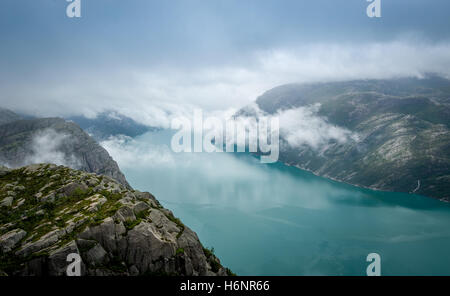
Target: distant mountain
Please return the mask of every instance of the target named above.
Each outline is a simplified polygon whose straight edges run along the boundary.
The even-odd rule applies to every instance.
[[[130,189],[130,187],[115,161],[111,158],[107,151],[88,135],[78,126],[74,123],[60,118],[40,118],[42,119],[19,120],[0,125],[0,163],[13,168],[34,163],[53,163],[65,165],[91,173],[96,173],[111,177]]]
[[[282,114],[300,108],[310,108],[321,125],[327,127],[323,132],[343,131],[338,135],[352,135],[343,140],[336,136],[329,139],[321,147],[314,147],[305,143],[290,143],[289,137],[282,137],[280,161],[312,172],[318,175],[360,186],[388,191],[411,192],[450,201],[450,81],[436,76],[430,76],[423,79],[410,78],[386,80],[366,80],[326,83],[284,85],[268,91],[256,100],[257,111],[249,107],[240,110],[235,116],[256,116],[257,112],[264,114]],[[307,121],[295,131],[295,126],[290,126],[294,131],[290,134],[294,140],[295,136],[302,137]]]
[[[98,141],[104,140],[111,136],[122,135],[133,137],[143,134],[154,129],[154,128],[140,124],[133,120],[133,119],[113,111],[99,113],[97,117],[92,119],[81,116],[68,117],[67,119],[73,121]]]
[[[67,259],[69,254],[78,254],[80,258],[80,275],[99,276],[176,275],[194,276],[199,275],[226,275],[232,273],[222,266],[218,258],[209,250],[203,247],[195,233],[174,216],[172,212],[162,207],[155,197],[150,194],[128,189],[109,178],[70,169],[66,167],[46,164],[39,164],[13,170],[0,167],[0,275],[51,276],[65,276],[69,263]]]
[[[10,110],[2,108],[0,108],[0,125],[15,121],[23,119],[21,116],[15,113]]]

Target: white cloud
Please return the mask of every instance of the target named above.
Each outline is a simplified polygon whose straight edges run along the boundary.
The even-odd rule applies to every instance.
[[[317,151],[324,151],[330,143],[330,141],[337,142],[341,144],[350,141],[358,141],[358,135],[350,130],[329,123],[326,117],[318,115],[321,105],[319,103],[311,105],[285,110],[281,110],[271,116],[279,118],[280,133],[280,137],[285,140],[290,147],[295,148],[299,148],[307,146]],[[235,121],[245,126],[252,127],[256,122],[252,124],[251,118],[256,117],[260,118],[268,115],[253,103],[246,106],[246,111],[251,117],[240,117]]]
[[[19,81],[11,81],[0,85],[1,94],[0,105],[23,112],[44,116],[84,114],[90,116],[105,110],[116,110],[145,124],[155,126],[168,127],[172,117],[192,114],[193,108],[201,108],[211,111],[242,107],[255,100],[258,95],[271,88],[282,84],[298,82],[320,82],[355,79],[386,78],[410,76],[418,77],[428,72],[439,73],[450,78],[450,43],[428,44],[415,40],[403,40],[393,42],[362,44],[317,44],[291,48],[283,48],[254,52],[245,64],[226,64],[222,61],[206,66],[189,67],[177,65],[131,67],[125,64],[114,64],[114,69],[106,68],[91,69],[88,65],[72,69],[64,69],[64,76],[57,67],[51,67],[50,75],[29,75],[27,80]]]
[[[263,52],[259,54],[263,72],[271,73],[273,81],[278,77],[285,81],[296,82],[315,82],[360,79],[378,79],[410,76],[419,77],[426,73],[432,72],[450,77],[450,43],[428,45],[415,40],[413,41],[398,41],[386,43],[374,43],[358,45],[322,44],[311,45],[296,49],[282,50],[275,50],[268,52]]]
[[[33,137],[31,145],[32,154],[27,156],[23,161],[23,165],[35,164],[40,163],[52,163],[58,165],[62,165],[76,169],[80,168],[80,163],[78,159],[73,155],[68,155],[62,151],[61,146],[64,144],[71,144],[67,141],[71,141],[68,136],[57,132],[52,129],[48,129],[41,131],[37,132]]]
[[[318,116],[317,113],[320,107],[320,104],[314,104],[314,105],[281,111],[276,115],[279,116],[281,133],[282,138],[286,140],[291,147],[296,148],[304,146],[308,146],[316,150],[321,150],[328,145],[330,141],[336,141],[339,143],[344,143],[352,139],[357,139],[357,135],[346,129],[338,126],[333,125],[327,122],[326,118]]]
[[[172,166],[175,162],[172,153],[167,145],[155,145],[150,142],[152,141],[145,141],[145,134],[144,137],[137,140],[126,136],[119,136],[111,137],[107,140],[101,142],[100,145],[104,147],[113,158],[123,169],[132,168],[145,168],[159,166]]]

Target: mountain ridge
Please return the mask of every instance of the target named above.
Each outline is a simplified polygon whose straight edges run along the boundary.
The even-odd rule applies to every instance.
[[[35,164],[16,169],[0,168],[0,274],[13,275],[64,276],[68,267],[67,256],[75,253],[81,257],[80,269],[81,275],[111,276],[148,275],[232,275],[231,271],[223,267],[217,257],[209,250],[203,247],[196,234],[165,208],[150,193],[131,190],[107,177],[51,164]]]
[[[21,116],[8,109],[2,108],[0,106],[0,125],[12,122],[23,119]]]
[[[89,118],[82,116],[72,116],[67,118],[67,120],[75,122],[79,126],[96,140],[99,141],[105,140],[112,136],[123,135],[131,137],[135,137],[156,129],[136,122],[135,120],[131,118],[114,111],[107,111],[97,114],[95,118]]]
[[[111,177],[127,187],[131,188],[117,164],[103,147],[102,147],[73,122],[69,122],[61,118],[39,118],[37,119],[21,119],[0,125],[0,162],[10,167],[19,167],[35,161],[42,162],[50,162],[54,160],[58,160],[65,164],[70,163],[75,168],[90,172],[99,173]],[[59,159],[55,159],[55,155],[60,156]]]
[[[423,79],[407,78],[388,80],[364,80],[326,83],[292,84],[277,87],[266,92],[256,100],[257,112],[250,107],[241,109],[235,116],[258,116],[258,112],[268,115],[278,115],[290,110],[304,109],[318,103],[318,110],[314,115],[330,127],[346,130],[359,137],[357,140],[350,138],[343,142],[331,139],[319,150],[305,144],[297,146],[292,145],[286,136],[281,136],[280,161],[331,179],[371,189],[414,193],[449,201],[450,193],[450,80],[432,76]]]

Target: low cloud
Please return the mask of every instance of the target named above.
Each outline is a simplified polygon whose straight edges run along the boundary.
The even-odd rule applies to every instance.
[[[327,118],[318,114],[321,105],[319,103],[285,110],[281,110],[271,116],[279,118],[280,138],[284,140],[291,148],[297,148],[308,147],[319,152],[326,150],[328,146],[332,141],[341,144],[351,141],[358,141],[358,134],[345,128],[334,125],[328,122]],[[237,122],[245,126],[252,126],[252,118],[260,118],[268,115],[259,108],[257,104],[253,103],[247,106],[244,110],[249,117],[243,116],[237,118]]]
[[[194,65],[174,64],[133,66],[126,64],[114,63],[114,71],[104,66],[93,69],[87,65],[61,69],[51,64],[43,66],[45,75],[28,75],[25,80],[18,79],[0,84],[0,105],[22,112],[43,116],[65,116],[81,114],[91,117],[100,112],[107,110],[115,110],[144,124],[160,127],[169,127],[172,118],[191,114],[194,107],[210,111],[231,109],[238,109],[248,104],[265,91],[281,84],[292,83],[321,82],[360,79],[377,79],[401,77],[421,77],[430,71],[450,78],[450,43],[429,43],[411,38],[403,40],[382,43],[348,44],[319,43],[289,48],[278,48],[247,53],[248,57],[245,62],[226,63],[222,62]]]
[[[325,117],[322,117],[317,114],[320,108],[320,104],[314,104],[314,105],[282,111],[277,114],[280,120],[280,132],[283,139],[293,148],[299,148],[303,146],[308,146],[313,149],[317,150],[321,150],[327,146],[331,141],[340,143],[341,144],[351,140],[357,140],[357,135],[349,130],[329,123]]]
[[[80,162],[73,154],[67,155],[62,149],[63,145],[70,145],[70,141],[69,136],[59,133],[52,129],[47,129],[37,133],[33,137],[31,145],[32,154],[26,157],[23,162],[23,165],[42,163],[49,163],[66,166],[76,169],[80,168]]]
[[[164,166],[172,166],[175,162],[174,158],[170,149],[167,145],[155,145],[150,141],[145,140],[146,135],[142,136],[138,139],[133,139],[133,138],[121,135],[122,136],[113,136],[106,140],[101,142],[100,145],[105,148],[115,161],[117,161],[121,168],[125,169],[130,168],[145,168],[163,165]]]

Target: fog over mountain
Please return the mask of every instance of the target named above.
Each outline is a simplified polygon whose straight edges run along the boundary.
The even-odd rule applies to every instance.
[[[330,142],[343,146],[358,143],[365,134],[347,122],[341,122],[346,106],[325,105],[323,98],[332,99],[336,93],[319,96],[315,92],[306,94],[311,100],[304,104],[288,86],[282,88],[287,94],[276,96],[279,85],[308,85],[314,82],[320,88],[348,81],[360,81],[354,91],[366,93],[363,82],[369,80],[395,81],[399,78],[413,79],[418,84],[425,83],[431,74],[445,79],[450,77],[450,31],[450,21],[445,12],[450,9],[448,1],[438,0],[431,6],[419,1],[383,1],[383,18],[369,19],[366,14],[367,2],[358,0],[340,1],[285,1],[282,6],[273,1],[197,1],[175,0],[176,5],[154,1],[138,1],[131,3],[115,0],[106,5],[100,1],[85,1],[80,19],[70,19],[65,14],[66,3],[53,1],[34,2],[4,1],[0,16],[0,37],[3,45],[0,50],[0,105],[18,113],[46,117],[61,116],[75,121],[110,150],[119,151],[130,143],[126,136],[134,137],[143,133],[150,127],[168,128],[173,118],[181,115],[191,118],[195,108],[202,108],[206,117],[210,114],[227,117],[253,102],[260,95],[269,90],[271,100],[259,101],[258,108],[280,118],[283,145],[294,152],[305,147],[321,155],[329,148]],[[54,152],[54,147],[40,147],[47,135],[36,135],[32,143],[38,148],[30,157],[46,160],[46,152]],[[381,114],[398,113],[400,108],[411,108],[377,97]],[[437,101],[432,97],[427,97],[426,105],[422,99],[410,100],[416,108],[429,107]],[[391,96],[422,96],[421,90],[405,84],[405,93]],[[132,147],[131,152],[119,156],[137,164],[132,156],[140,151],[140,147]],[[56,155],[55,161],[77,163],[70,155]],[[442,98],[433,108],[445,113],[447,101]],[[434,125],[443,123],[435,120],[433,111],[422,119]],[[383,96],[390,86],[383,84],[379,88],[371,90]],[[63,135],[53,135],[56,144]],[[418,180],[413,177],[405,188]],[[284,106],[273,111],[270,106]],[[344,95],[350,95],[351,90],[346,89]],[[437,132],[438,125],[431,129]]]
[[[11,168],[16,168],[30,164],[49,163],[66,166],[87,172],[101,174],[114,179],[126,187],[130,188],[128,182],[116,163],[111,157],[108,152],[78,126],[61,118],[37,118],[39,119],[17,120],[4,124],[0,125],[0,165],[4,165]]]
[[[86,1],[83,5],[81,19],[68,19],[65,14],[66,3],[62,1],[36,1],[2,1],[0,16],[0,39],[3,45],[0,49],[0,105],[20,113],[31,114],[41,117],[56,116],[65,117],[83,115],[91,118],[104,111],[114,110],[149,126],[168,127],[172,116],[190,113],[195,106],[210,111],[238,109],[253,101],[259,94],[276,86],[289,83],[340,81],[358,79],[376,79],[400,77],[421,77],[429,71],[450,77],[450,48],[449,19],[445,13],[450,7],[449,1],[435,0],[431,6],[419,1],[384,1],[382,19],[371,19],[366,16],[367,1],[299,1],[289,0],[280,5],[274,1],[193,1],[179,0],[163,3],[156,1],[132,1],[111,0],[106,4],[101,1]]]
[[[71,154],[67,155],[61,147],[65,142],[69,145],[74,145],[75,143],[74,139],[70,139],[70,136],[63,133],[59,133],[54,130],[49,128],[50,129],[39,130],[33,137],[31,143],[31,153],[24,158],[22,165],[44,163],[50,163],[67,166],[73,168],[81,168],[81,162],[75,155]]]
[[[115,110],[143,124],[159,127],[169,127],[172,116],[191,115],[195,106],[208,111],[237,109],[251,102],[260,94],[269,89],[282,84],[291,83],[339,81],[358,79],[375,79],[405,77],[423,77],[427,72],[437,73],[450,78],[450,45],[446,43],[432,45],[416,44],[412,41],[396,41],[386,43],[354,44],[317,44],[289,49],[277,49],[253,53],[249,58],[251,62],[246,65],[216,65],[200,66],[192,68],[183,66],[131,67],[120,67],[112,73],[105,66],[85,72],[78,68],[68,79],[56,70],[44,78],[31,78],[25,81],[20,79],[2,86],[1,105],[20,112],[42,116],[64,116],[83,115],[93,118],[96,114],[109,110]]]
[[[450,0],[168,0],[0,0],[0,275],[70,275],[78,263],[81,275],[235,275],[388,275],[450,275],[450,38]],[[266,292],[277,295],[275,281],[267,291],[259,290],[259,281],[230,281],[234,292]],[[184,291],[180,286],[157,280],[167,294],[202,292],[197,290]],[[371,16],[369,8],[381,4],[381,15]],[[370,262],[372,254],[382,258],[382,274],[376,260]],[[81,9],[74,18],[69,9],[80,3]],[[190,282],[200,287],[212,283],[204,280]],[[157,285],[144,281],[153,294]],[[71,256],[78,254],[81,261],[70,263]],[[232,118],[237,124],[222,124]]]
[[[450,200],[449,192],[450,180],[450,129],[450,80],[435,76],[422,79],[361,80],[327,83],[293,84],[280,86],[267,91],[257,99],[256,103],[242,109],[237,113],[237,117],[277,115],[280,117],[281,145],[280,161],[310,171],[318,175],[356,185],[379,190],[416,193],[441,199],[446,201]]]

